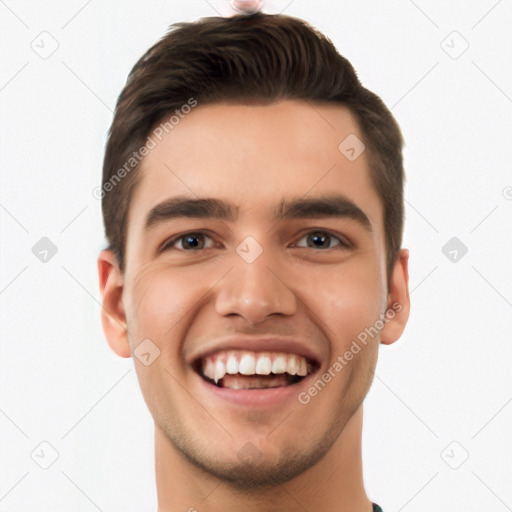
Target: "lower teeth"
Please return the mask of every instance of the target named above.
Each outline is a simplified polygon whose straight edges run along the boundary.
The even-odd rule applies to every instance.
[[[286,374],[280,375],[258,376],[244,376],[239,374],[233,375],[226,374],[218,383],[217,386],[233,389],[262,389],[279,387],[283,387],[296,382],[301,379],[295,376],[291,376]]]

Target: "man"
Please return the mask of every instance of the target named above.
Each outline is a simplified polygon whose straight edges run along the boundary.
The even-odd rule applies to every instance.
[[[368,512],[381,509],[365,494],[361,460],[362,404],[372,382],[380,344],[390,344],[400,338],[409,316],[408,251],[401,248],[403,225],[403,195],[402,138],[395,120],[379,98],[361,86],[350,63],[338,54],[330,41],[301,20],[287,16],[256,14],[178,24],[137,62],[119,98],[106,149],[103,174],[102,205],[108,248],[98,255],[98,273],[103,302],[102,325],[110,347],[121,357],[133,356],[141,390],[155,423],[155,460],[159,511],[306,511]]]

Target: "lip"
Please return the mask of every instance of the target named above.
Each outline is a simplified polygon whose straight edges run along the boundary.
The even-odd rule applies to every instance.
[[[240,407],[275,409],[282,407],[288,403],[296,402],[299,394],[310,386],[312,381],[317,375],[322,365],[323,357],[303,342],[296,339],[272,336],[264,337],[255,337],[233,336],[233,337],[216,340],[204,345],[189,357],[186,360],[199,386],[199,394],[204,396],[206,403],[214,404],[218,402],[220,406],[226,402]],[[241,350],[257,352],[279,352],[299,355],[314,363],[314,370],[298,382],[287,386],[262,389],[238,390],[216,386],[203,378],[197,370],[199,360],[224,350]]]
[[[203,379],[199,374],[192,370],[196,379],[199,381],[199,394],[205,396],[205,402],[215,407],[219,401],[219,406],[227,402],[238,407],[259,408],[264,408],[268,410],[281,410],[287,403],[294,402],[298,405],[298,395],[309,387],[318,372],[318,369],[306,376],[299,382],[287,386],[263,389],[237,390],[229,388],[219,387]]]
[[[314,351],[305,343],[295,339],[279,337],[245,337],[237,336],[205,344],[187,359],[187,364],[194,366],[201,359],[212,355],[220,351],[235,350],[258,352],[280,352],[290,354],[295,354],[304,357],[314,363],[316,369],[320,367],[322,363],[322,356]]]

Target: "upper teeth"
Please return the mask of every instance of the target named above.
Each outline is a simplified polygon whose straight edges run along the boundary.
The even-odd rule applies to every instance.
[[[285,353],[271,352],[230,351],[226,352],[220,352],[202,359],[202,371],[205,376],[217,382],[227,374],[258,375],[280,374],[287,373],[291,375],[306,376],[308,373],[308,364],[305,358],[298,355]]]

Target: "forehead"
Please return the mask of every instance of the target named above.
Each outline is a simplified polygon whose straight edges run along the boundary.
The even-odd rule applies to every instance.
[[[262,106],[221,103],[197,106],[166,131],[160,130],[158,137],[150,133],[154,145],[142,162],[140,182],[133,196],[129,210],[128,233],[142,235],[148,214],[156,205],[173,197],[218,198],[234,205],[236,213],[236,221],[255,222],[274,219],[276,211],[286,199],[309,198],[337,193],[343,194],[366,213],[374,230],[382,230],[382,210],[380,201],[370,180],[366,150],[355,159],[352,150],[360,152],[363,137],[355,117],[346,107],[339,105],[290,100]]]

